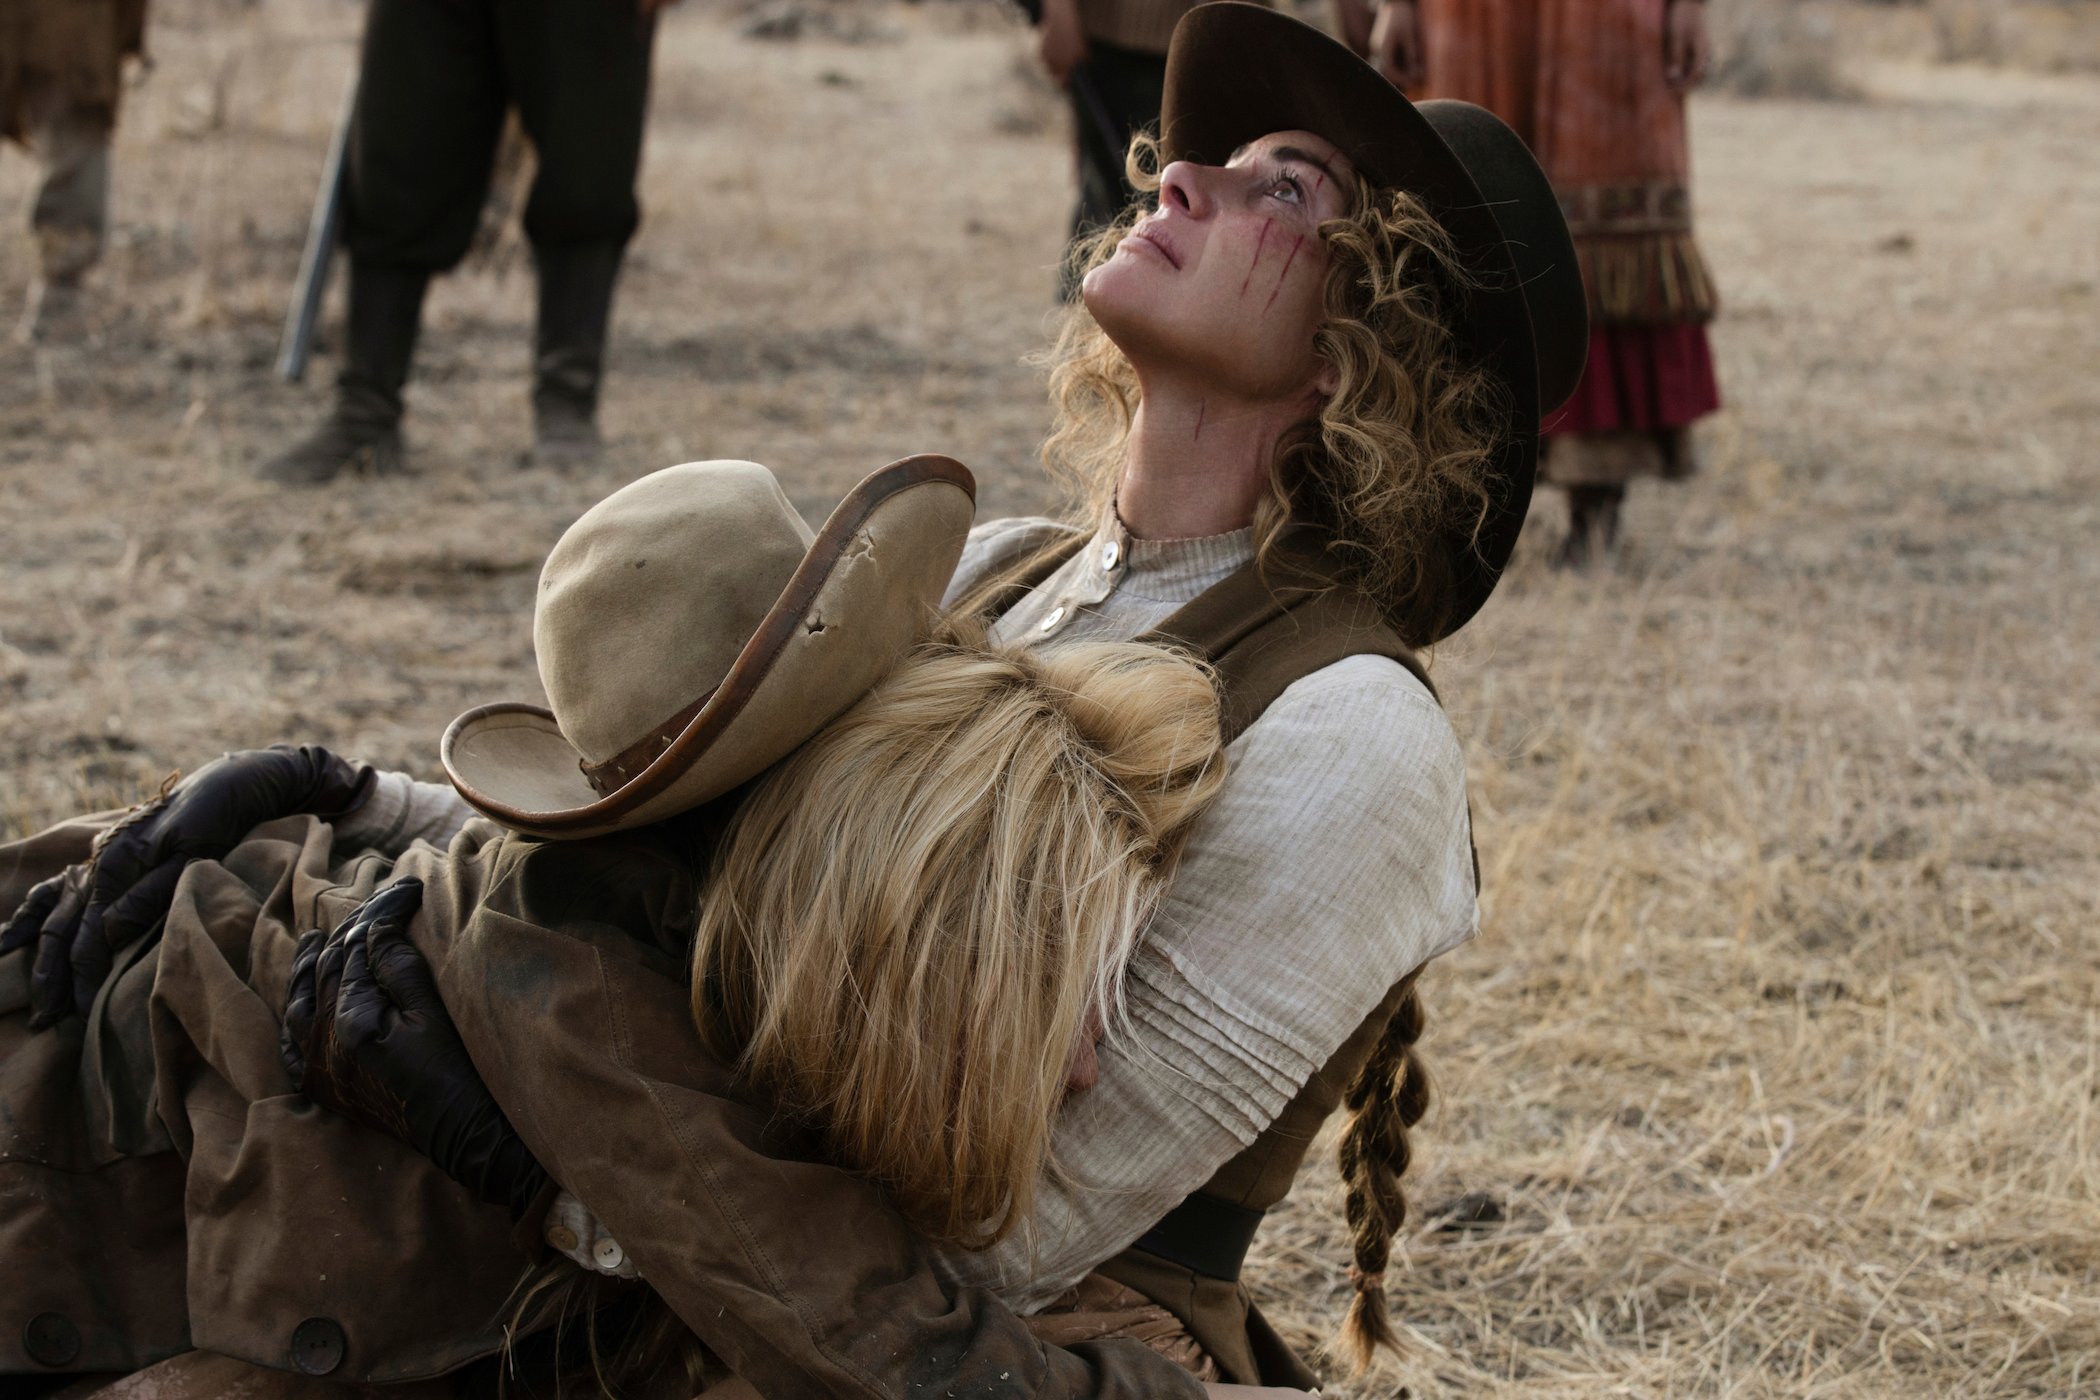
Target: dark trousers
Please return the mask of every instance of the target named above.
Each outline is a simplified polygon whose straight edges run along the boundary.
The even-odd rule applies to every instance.
[[[106,236],[110,182],[110,148],[115,112],[106,104],[77,102],[54,88],[40,93],[28,104],[31,141],[43,173],[31,211],[31,227],[39,249],[41,275],[48,283],[75,283],[101,256]]]
[[[1125,177],[1125,158],[1131,139],[1140,130],[1156,127],[1161,113],[1166,57],[1089,40],[1087,61],[1074,73],[1068,87],[1075,120],[1079,194],[1071,223],[1074,240],[1113,222],[1128,206],[1142,197]],[[1077,289],[1067,276],[1066,296]]]
[[[654,22],[641,19],[632,0],[372,0],[362,56],[344,235],[353,262],[439,273],[461,260],[476,229],[507,107],[515,106],[536,153],[537,167],[522,225],[538,251],[590,245],[623,247],[639,223],[636,183],[647,102]]]

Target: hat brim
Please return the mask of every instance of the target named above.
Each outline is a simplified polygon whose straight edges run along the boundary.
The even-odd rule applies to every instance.
[[[1526,515],[1536,475],[1541,394],[1537,341],[1521,273],[1494,210],[1465,164],[1419,107],[1346,47],[1310,25],[1261,6],[1221,0],[1193,8],[1177,26],[1168,58],[1160,140],[1163,158],[1218,165],[1251,142],[1278,131],[1307,130],[1331,142],[1374,187],[1404,190],[1420,198],[1447,231],[1474,282],[1455,331],[1466,359],[1487,369],[1507,390],[1508,421],[1493,451],[1490,504],[1479,528],[1449,540],[1456,561],[1454,594],[1430,634],[1407,638],[1418,645],[1440,640],[1472,617],[1497,583]],[[1519,141],[1496,156],[1529,168],[1513,172],[1549,201],[1551,186]],[[1454,124],[1493,116],[1463,103],[1435,103]],[[1574,267],[1574,255],[1563,225],[1551,255]]]
[[[600,794],[580,769],[583,760],[544,707],[519,703],[492,704],[470,710],[450,724],[441,743],[441,760],[456,790],[477,810],[514,830],[557,839],[578,839],[657,822],[724,794],[774,764],[861,697],[926,632],[954,570],[974,516],[974,479],[962,463],[924,454],[895,462],[863,480],[833,511],[787,585],[715,690],[657,756],[616,789]]]

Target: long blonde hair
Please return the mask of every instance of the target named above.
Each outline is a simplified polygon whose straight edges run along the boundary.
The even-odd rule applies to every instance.
[[[1209,672],[1178,654],[1139,644],[1074,645],[1042,653],[987,646],[975,624],[952,621],[856,705],[774,770],[743,799],[719,849],[693,949],[693,1010],[704,1041],[777,1103],[815,1127],[835,1160],[884,1184],[902,1213],[925,1235],[974,1247],[993,1244],[1027,1218],[1065,1085],[1068,1054],[1092,1010],[1119,1011],[1123,967],[1162,890],[1182,837],[1223,779],[1218,700]]]
[[[1506,414],[1506,390],[1486,371],[1464,361],[1453,325],[1470,282],[1448,233],[1421,202],[1403,190],[1375,190],[1358,176],[1349,212],[1319,228],[1329,257],[1323,323],[1315,333],[1315,352],[1338,372],[1338,386],[1320,410],[1281,440],[1254,523],[1258,557],[1265,558],[1287,528],[1300,522],[1320,527],[1345,575],[1374,600],[1406,641],[1421,646],[1440,634],[1452,600],[1453,548],[1470,548],[1489,509],[1491,456]],[[1092,529],[1111,502],[1139,397],[1131,363],[1076,302],[1068,311],[1045,362],[1057,419],[1043,447],[1044,464],[1080,498],[1076,522]],[[1146,211],[1137,208],[1074,250],[1075,272],[1103,263]],[[1131,148],[1128,170],[1137,189],[1159,188],[1157,147],[1142,136]]]

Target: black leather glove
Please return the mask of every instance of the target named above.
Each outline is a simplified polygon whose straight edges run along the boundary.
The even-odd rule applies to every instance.
[[[332,818],[356,809],[368,797],[375,772],[367,765],[353,765],[319,746],[278,746],[228,754],[200,768],[159,798],[138,808],[99,838],[91,860],[35,887],[0,934],[0,954],[37,941],[31,980],[32,1029],[42,1029],[72,1014],[85,1014],[119,951],[153,932],[168,911],[177,882],[190,860],[221,858],[261,823],[302,812]]]
[[[409,876],[375,893],[331,935],[315,929],[302,936],[295,957],[281,1041],[286,1066],[310,1099],[411,1145],[485,1202],[507,1207],[515,1220],[523,1216],[549,1178],[508,1122],[474,1066],[440,997],[429,965],[406,936],[407,924],[421,903],[422,882]]]

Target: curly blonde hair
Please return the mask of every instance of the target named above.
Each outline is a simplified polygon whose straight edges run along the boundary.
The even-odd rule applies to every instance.
[[[1254,522],[1258,553],[1264,560],[1287,529],[1304,523],[1319,529],[1344,577],[1372,597],[1405,640],[1421,646],[1441,635],[1451,607],[1457,551],[1472,548],[1489,511],[1492,457],[1507,414],[1507,391],[1489,372],[1466,361],[1454,329],[1470,280],[1445,229],[1419,200],[1402,190],[1377,190],[1358,176],[1348,212],[1318,230],[1329,255],[1324,320],[1315,335],[1315,351],[1337,371],[1338,386],[1316,415],[1283,436]],[[1076,496],[1080,523],[1090,528],[1111,503],[1139,396],[1134,368],[1083,307],[1075,302],[1045,357],[1057,420],[1041,451],[1045,464]],[[1072,251],[1079,274],[1105,261],[1146,211],[1137,208]],[[1139,189],[1159,188],[1157,147],[1141,137],[1129,153],[1129,175]]]

